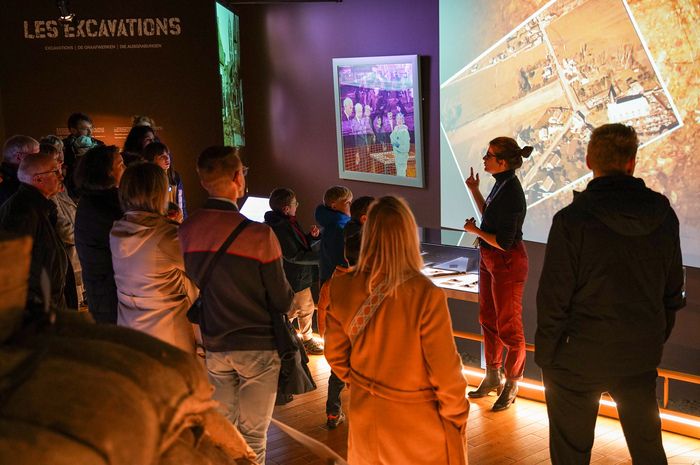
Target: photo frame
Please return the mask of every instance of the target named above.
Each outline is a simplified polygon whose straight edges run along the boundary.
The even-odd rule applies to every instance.
[[[336,123],[339,174],[339,178],[424,188],[424,163],[423,156],[419,56],[415,55],[351,58],[333,58]]]

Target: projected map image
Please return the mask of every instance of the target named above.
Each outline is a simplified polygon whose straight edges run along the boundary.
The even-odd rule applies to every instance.
[[[585,164],[585,148],[593,127],[610,122],[621,122],[634,126],[639,135],[642,146],[665,136],[683,124],[671,97],[664,87],[624,1],[596,0],[564,0],[550,3],[457,73],[443,83],[441,116],[444,132],[457,166],[480,166],[485,146],[484,134],[501,135],[513,134],[521,145],[532,145],[536,150],[519,171],[529,209],[563,190],[570,190],[591,175]]]

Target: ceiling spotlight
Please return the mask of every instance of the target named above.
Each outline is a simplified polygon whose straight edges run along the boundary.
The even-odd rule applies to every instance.
[[[71,12],[68,6],[69,3],[68,0],[57,0],[56,5],[59,11],[59,22],[64,23],[71,23],[75,17],[75,14]]]

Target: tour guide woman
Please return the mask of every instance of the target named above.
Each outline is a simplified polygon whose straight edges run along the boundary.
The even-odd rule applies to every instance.
[[[526,205],[523,190],[515,171],[531,153],[533,148],[528,146],[520,148],[515,140],[505,137],[499,137],[490,141],[487,153],[483,157],[485,171],[493,175],[497,181],[485,200],[479,190],[479,174],[474,175],[473,167],[466,183],[482,216],[481,226],[477,228],[475,218],[466,219],[464,230],[477,235],[481,252],[479,282],[480,313],[479,318],[483,334],[486,365],[486,375],[478,388],[467,395],[473,398],[484,397],[494,390],[500,390],[505,371],[505,383],[492,410],[499,411],[508,408],[515,400],[518,391],[517,382],[523,375],[526,354],[522,320],[522,297],[528,270],[528,258],[522,239],[522,227],[526,212]],[[502,357],[504,345],[508,351],[502,369]]]

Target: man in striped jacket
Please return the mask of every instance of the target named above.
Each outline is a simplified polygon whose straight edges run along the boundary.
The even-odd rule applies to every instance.
[[[287,313],[294,295],[284,275],[280,245],[272,229],[264,224],[253,222],[246,226],[215,263],[207,283],[202,282],[208,264],[230,234],[246,218],[238,211],[236,200],[245,194],[245,176],[247,172],[240,159],[239,149],[230,147],[209,147],[198,157],[197,168],[201,183],[210,195],[203,208],[191,215],[180,227],[179,234],[185,261],[186,272],[200,286],[203,302],[200,324],[209,378],[215,388],[214,399],[220,402],[224,413],[240,431],[257,456],[258,463],[265,463],[266,434],[275,402],[280,366],[272,326],[271,313]]]

